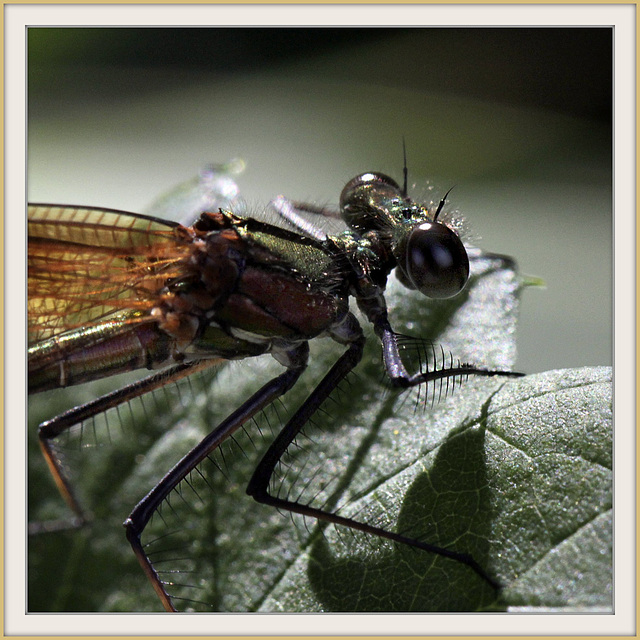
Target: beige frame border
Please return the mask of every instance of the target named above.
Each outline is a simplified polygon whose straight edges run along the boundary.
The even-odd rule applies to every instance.
[[[24,291],[24,232],[19,220],[6,216],[5,255],[12,260],[10,283],[4,270],[3,305],[12,315],[2,315],[7,347],[4,361],[11,364],[11,376],[3,376],[6,403],[5,468],[11,487],[5,482],[5,571],[3,585],[3,634],[81,635],[88,626],[116,635],[133,632],[142,635],[209,635],[213,632],[297,635],[309,629],[326,633],[345,632],[357,635],[382,635],[401,631],[402,635],[422,636],[426,633],[458,633],[507,636],[524,632],[603,636],[637,634],[635,561],[635,547],[627,532],[637,508],[633,443],[616,441],[616,567],[615,614],[602,615],[559,614],[549,615],[319,615],[221,615],[217,616],[115,615],[24,615],[24,589],[12,560],[21,555],[13,523],[25,521],[15,497],[22,498],[20,464],[25,458],[15,454],[15,443],[20,440],[24,404],[16,403],[16,385],[24,384],[24,322],[15,309],[23,309]],[[628,133],[636,127],[634,80],[637,88],[637,5],[634,1],[610,6],[591,2],[556,4],[548,1],[537,4],[429,4],[408,0],[402,5],[354,0],[352,4],[372,4],[372,15],[387,9],[396,17],[415,11],[418,22],[431,13],[431,25],[446,24],[592,24],[613,25],[616,30],[615,119],[615,204],[616,339],[615,344],[616,384],[615,410],[617,421],[633,422],[635,360],[629,347],[636,335],[635,316],[626,287],[632,285],[633,266],[636,235],[629,232],[636,220],[626,215],[635,210],[636,139]],[[227,12],[232,25],[247,21],[236,5],[216,5],[195,0],[191,5],[177,5],[167,1],[154,2],[153,16],[148,15],[149,5],[131,4],[123,0],[101,5],[69,0],[66,5],[3,3],[4,60],[5,150],[3,169],[5,211],[19,210],[24,202],[25,155],[24,134],[24,24],[45,24],[63,24],[98,24],[97,16],[110,17],[109,24],[198,24],[184,15],[219,13]],[[321,15],[326,24],[344,24],[350,8],[336,0],[320,5],[302,5],[286,0],[276,6],[257,0],[251,12],[250,24],[310,24]],[[353,24],[362,24],[361,7],[351,11]],[[171,22],[172,10],[179,9],[181,18]],[[289,4],[286,23],[283,18],[283,4]],[[11,304],[4,305],[5,294]]]

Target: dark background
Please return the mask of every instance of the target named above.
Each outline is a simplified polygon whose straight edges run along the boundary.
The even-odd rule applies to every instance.
[[[164,76],[171,86],[188,85],[196,72],[224,78],[284,67],[293,60],[309,63],[340,51],[346,64],[332,70],[330,77],[337,79],[376,83],[389,87],[419,87],[519,106],[540,107],[572,115],[610,123],[612,110],[612,30],[590,28],[556,29],[462,28],[418,29],[379,28],[267,29],[152,28],[140,29],[65,29],[30,29],[29,34],[30,88],[34,91],[50,89],[52,99],[66,100],[69,96],[60,93],[60,80],[67,83],[66,90],[78,92],[77,100],[103,99],[103,87],[87,84],[80,70],[96,66],[106,70],[127,67],[154,69],[160,67],[171,68],[176,74]],[[112,88],[112,97],[140,94],[141,90],[158,90],[158,85],[151,80],[145,88],[132,75],[127,83],[125,76]],[[371,53],[367,65],[357,60],[349,64],[348,55],[359,51]],[[61,77],[61,69],[77,66],[79,73]],[[380,46],[386,54],[379,58],[374,54]],[[29,105],[38,113],[38,100]]]

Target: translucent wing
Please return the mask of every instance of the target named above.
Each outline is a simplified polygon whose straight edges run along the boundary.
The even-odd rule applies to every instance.
[[[178,224],[140,215],[106,209],[82,207],[43,205],[28,206],[28,320],[30,345],[70,329],[89,325],[122,310],[150,310],[167,278],[181,274],[180,262],[189,254],[189,234],[187,229]]]
[[[239,213],[246,210],[246,206],[239,196],[239,189],[235,179],[244,170],[245,162],[236,158],[226,163],[220,164],[210,164],[202,168],[197,177],[178,185],[157,199],[145,210],[146,214],[162,218],[179,220],[183,224],[192,224],[203,211],[217,211],[221,208]]]

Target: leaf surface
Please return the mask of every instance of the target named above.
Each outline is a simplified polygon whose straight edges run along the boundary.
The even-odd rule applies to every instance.
[[[198,602],[176,601],[184,609],[242,611],[468,611],[522,607],[611,607],[611,371],[607,368],[549,372],[516,380],[498,377],[470,379],[456,390],[434,387],[398,393],[384,386],[379,343],[370,335],[363,361],[298,439],[276,483],[282,493],[299,500],[338,509],[341,514],[471,555],[502,588],[497,590],[460,562],[297,516],[283,515],[252,501],[244,491],[256,463],[285,419],[304,399],[341,352],[341,346],[326,340],[313,341],[310,367],[284,400],[225,445],[171,501],[152,525],[181,539],[171,560],[187,559],[193,573],[167,574],[169,579],[192,586],[172,590]],[[30,539],[30,610],[136,611],[159,610],[158,600],[139,569],[120,525],[135,504],[183,454],[263,383],[282,370],[273,360],[265,358],[227,365],[212,379],[192,381],[191,388],[168,389],[165,396],[120,411],[107,437],[105,428],[95,437],[100,446],[88,446],[86,427],[74,458],[81,495],[91,507],[95,519],[89,528]],[[515,359],[515,329],[521,282],[510,262],[476,256],[470,287],[455,300],[432,303],[392,282],[387,294],[390,317],[396,331],[432,339],[458,359],[509,370]],[[54,490],[38,488],[47,476],[34,448],[30,501],[31,519],[57,517],[62,511]],[[52,416],[63,393],[29,409],[33,422]],[[98,392],[87,384],[86,397]]]

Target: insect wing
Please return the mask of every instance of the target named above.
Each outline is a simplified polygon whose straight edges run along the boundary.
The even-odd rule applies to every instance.
[[[84,326],[122,310],[150,309],[162,282],[175,274],[179,260],[185,257],[187,244],[181,240],[180,225],[144,216],[109,209],[39,205],[30,205],[28,209],[28,317],[30,345],[70,329]]]
[[[239,159],[234,159],[226,163],[220,164],[211,164],[203,167],[198,176],[177,186],[154,201],[145,211],[149,215],[178,220],[184,224],[192,224],[202,212],[220,210],[218,209],[232,210],[237,213],[244,209],[244,204],[239,196],[239,189],[235,179],[244,169],[245,163]]]

